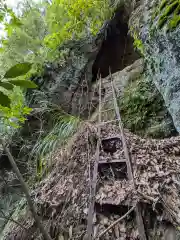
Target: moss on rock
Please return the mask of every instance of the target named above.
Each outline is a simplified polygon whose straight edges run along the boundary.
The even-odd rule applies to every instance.
[[[153,22],[154,18],[158,16],[158,23],[157,25],[159,29],[161,29],[165,26],[167,26],[167,31],[171,30],[176,28],[180,22],[180,0],[163,0],[159,5],[158,9],[155,9],[154,13],[152,16],[152,20]]]
[[[171,20],[170,19],[169,25],[169,29],[175,29],[180,22],[180,16],[176,15],[175,14]]]
[[[135,49],[137,49],[143,57],[144,53],[144,46],[142,40],[138,37],[137,33],[134,33],[133,36],[134,41],[134,45]]]
[[[172,135],[176,132],[170,116],[165,106],[164,101],[160,94],[153,83],[147,80],[142,77],[136,81],[130,84],[125,91],[124,96],[120,99],[119,103],[123,121],[125,127],[129,129],[134,133],[155,138],[159,138],[168,137]]]
[[[168,0],[163,0],[161,3],[160,7],[160,11],[162,11],[168,3]]]

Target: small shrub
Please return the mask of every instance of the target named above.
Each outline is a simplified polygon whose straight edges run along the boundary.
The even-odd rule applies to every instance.
[[[47,126],[43,126],[43,130],[42,128],[40,134],[35,144],[29,157],[36,161],[36,173],[39,178],[42,174],[43,170],[48,168],[51,164],[49,160],[50,160],[52,155],[57,148],[58,147],[63,148],[69,139],[76,131],[81,121],[79,118],[65,113],[57,106],[53,105],[47,105],[45,103],[43,109],[39,109],[38,114],[42,114],[42,120],[45,116],[45,118],[49,118],[48,123],[48,128],[46,129]]]

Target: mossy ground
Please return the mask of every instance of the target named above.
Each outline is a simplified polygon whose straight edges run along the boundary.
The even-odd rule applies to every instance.
[[[160,94],[156,88],[153,83],[148,81],[142,77],[128,86],[122,99],[119,100],[119,104],[123,121],[125,127],[129,129],[133,132],[140,135],[148,137],[161,138],[167,137],[174,133],[174,128],[171,121],[169,122],[170,117],[164,103],[164,101]],[[167,124],[165,123],[167,119]]]

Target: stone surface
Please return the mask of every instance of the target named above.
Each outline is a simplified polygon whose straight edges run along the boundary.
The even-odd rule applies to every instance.
[[[83,39],[66,43],[60,50],[66,52],[65,62],[60,61],[55,64],[47,64],[45,68],[44,75],[40,77],[35,77],[35,80],[40,88],[40,92],[43,92],[42,100],[46,99],[50,102],[59,106],[66,112],[86,118],[89,116],[89,101],[91,101],[91,88],[96,80],[98,72],[99,74],[100,72],[103,78],[109,75],[109,68],[114,73],[121,70],[130,65],[140,57],[134,50],[133,45],[133,39],[128,34],[128,25],[127,23],[128,19],[126,11],[124,8],[120,8],[114,15],[111,21],[106,22],[96,37],[92,37],[88,36]],[[39,97],[35,104],[39,104]],[[98,103],[94,103],[94,108],[96,107]]]
[[[117,98],[118,98],[123,95],[125,88],[133,81],[139,77],[140,77],[143,72],[144,66],[143,60],[139,59],[132,64],[121,71],[112,74],[112,80],[117,92]],[[102,89],[104,89],[104,95],[102,98],[102,107],[103,111],[114,108],[113,102],[113,98],[111,82],[111,77],[109,76],[103,79],[102,80]],[[114,109],[111,111],[109,111],[103,114],[103,117],[102,115],[103,120],[111,120],[115,117],[115,113]],[[94,113],[91,118],[92,121],[97,120],[98,114],[98,108]],[[92,91],[98,93],[99,86],[99,82],[92,87],[96,90]]]
[[[151,51],[152,60],[154,64],[154,68],[151,74],[157,87],[162,95],[166,103],[167,108],[172,116],[176,128],[180,133],[180,67],[179,69],[180,60],[179,56],[180,50],[180,38],[179,40],[180,32],[180,28],[178,28],[173,32],[165,34],[157,32],[155,36],[151,45],[148,45]]]
[[[119,101],[122,118],[124,125],[124,127],[137,134],[142,136],[156,138],[163,138],[170,137],[177,134],[177,133],[174,127],[172,119],[166,107],[162,96],[157,89],[153,82],[146,78],[146,74],[144,72],[140,77],[136,79],[127,86],[124,92],[123,97],[121,97]]]
[[[74,42],[70,42],[63,48],[68,49],[68,55],[66,61],[61,65],[57,63],[47,65],[45,68],[44,76],[40,77],[35,77],[35,81],[40,85],[40,92],[43,92],[45,96],[41,97],[48,99],[48,101],[61,107],[65,111],[74,114],[78,115],[81,102],[76,106],[72,105],[73,102],[77,102],[77,98],[79,98],[78,92],[87,92],[88,85],[90,86],[92,78],[92,66],[101,45],[101,38],[89,38]]]
[[[163,97],[166,105],[173,119],[174,124],[178,132],[180,132],[180,66],[180,26],[178,26],[174,29],[168,29],[168,23],[161,28],[158,27],[159,21],[164,11],[159,11],[160,6],[163,1],[152,1],[151,3],[148,1],[141,1],[141,5],[134,11],[134,15],[131,20],[130,24],[134,31],[133,34],[136,33],[142,43],[144,50],[144,55],[149,72],[149,75],[153,81]],[[173,16],[173,12],[169,17],[171,19]]]

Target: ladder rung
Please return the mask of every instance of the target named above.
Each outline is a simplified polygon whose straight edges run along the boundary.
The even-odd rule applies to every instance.
[[[109,109],[101,111],[101,113],[109,112],[110,111],[114,110],[115,112],[114,108],[110,108],[112,109]]]
[[[100,103],[107,103],[108,101],[108,104],[110,100],[108,99],[106,100],[104,100]]]
[[[103,160],[99,161],[99,164],[103,164],[116,163],[126,163],[126,159],[122,159],[118,160]]]
[[[115,135],[105,138],[103,138],[102,141],[112,140],[117,139],[117,138],[121,140],[121,135]]]
[[[96,198],[96,203],[103,205],[108,204],[108,205],[111,204],[109,205],[119,206],[119,205],[123,207],[124,206],[133,207],[137,202],[137,200],[132,200],[126,199],[121,202],[117,203],[117,201],[110,198],[109,199],[97,200]],[[119,196],[118,195],[117,193],[117,198],[116,198],[117,200]]]
[[[117,118],[116,120],[112,120],[104,122],[102,122],[99,124],[97,124],[97,126],[101,126],[106,124],[119,121]]]

